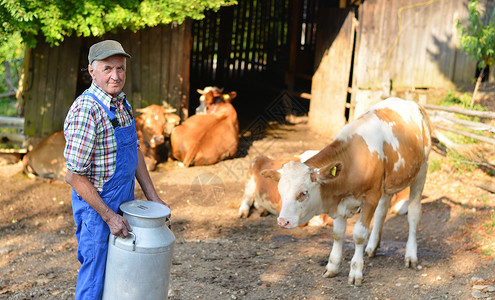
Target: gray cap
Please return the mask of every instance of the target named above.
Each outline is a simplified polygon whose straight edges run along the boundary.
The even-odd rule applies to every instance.
[[[125,52],[121,44],[114,40],[105,40],[92,45],[89,50],[88,59],[90,65],[95,60],[102,60],[114,55],[122,55],[128,58],[132,56]]]

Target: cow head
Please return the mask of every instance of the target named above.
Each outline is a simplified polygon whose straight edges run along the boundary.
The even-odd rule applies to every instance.
[[[321,186],[335,180],[340,174],[342,167],[342,163],[336,163],[320,168],[312,168],[305,163],[290,161],[279,170],[263,170],[261,174],[274,180],[278,181],[278,188],[282,201],[282,207],[278,219],[279,226],[286,228],[293,228],[308,222],[313,216],[324,212],[321,191]]]
[[[196,110],[196,114],[209,114],[221,111],[223,106],[232,102],[232,100],[236,98],[237,94],[235,91],[228,93],[223,93],[223,89],[219,89],[215,87],[207,87],[203,90],[196,90],[202,95],[200,98],[200,106]]]
[[[223,92],[223,88],[221,89],[215,86],[207,86],[209,87],[205,87],[202,91],[201,89],[197,89],[197,92],[201,95],[199,99],[200,103],[198,107],[196,109],[196,114],[207,114],[207,108],[205,102],[205,95],[211,92],[214,98],[215,97],[219,97],[221,96]]]
[[[170,135],[175,127],[180,124],[181,120],[180,116],[176,114],[172,113],[167,113],[166,116],[166,121],[164,129],[164,133],[165,137],[170,137]]]
[[[153,104],[145,108],[135,110],[142,114],[137,119],[139,129],[145,142],[151,148],[155,148],[159,145],[165,143],[165,138],[169,137],[172,130],[180,121],[180,117],[169,112],[168,110],[161,106]]]

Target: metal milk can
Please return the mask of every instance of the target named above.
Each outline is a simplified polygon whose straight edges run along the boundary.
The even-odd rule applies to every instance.
[[[164,205],[152,201],[134,200],[120,204],[120,209],[132,228],[129,236],[123,239],[110,234],[109,240],[103,295],[102,300],[147,299],[167,299],[170,275],[172,254],[175,237],[169,228],[171,210]],[[165,223],[169,220],[169,226]]]

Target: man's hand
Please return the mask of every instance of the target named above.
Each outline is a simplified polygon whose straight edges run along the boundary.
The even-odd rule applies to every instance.
[[[150,200],[149,198],[149,201],[151,201],[162,204],[169,208],[170,208],[169,204],[168,204],[159,198],[157,198],[155,199]]]
[[[110,228],[110,232],[114,235],[122,238],[126,238],[129,234],[129,231],[133,231],[129,224],[127,220],[122,216],[118,214],[117,214],[112,211],[113,214],[110,217],[106,222]]]

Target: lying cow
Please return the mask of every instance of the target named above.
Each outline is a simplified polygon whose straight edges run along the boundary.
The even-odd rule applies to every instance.
[[[239,140],[239,130],[237,114],[231,102],[236,96],[236,92],[225,93],[215,97],[215,92],[211,90],[204,94],[206,110],[206,114],[194,115],[189,118],[180,125],[174,128],[171,135],[171,140],[172,156],[176,159],[182,161],[186,167],[193,165],[197,166],[213,164],[225,159],[234,157],[237,153]]]
[[[421,214],[420,198],[425,183],[428,166],[428,158],[431,148],[431,124],[423,108],[413,102],[395,98],[390,98],[375,105],[359,118],[345,126],[332,143],[304,163],[290,161],[280,170],[273,169],[261,171],[263,175],[279,181],[278,187],[282,200],[282,205],[278,221],[279,227],[292,228],[309,221],[314,215],[325,213],[334,218],[334,244],[330,254],[324,277],[337,276],[341,262],[346,222],[360,207],[360,216],[354,228],[353,237],[355,244],[355,252],[351,262],[349,281],[357,286],[361,285],[363,276],[363,251],[371,220],[374,215],[374,223],[365,252],[373,257],[379,245],[381,231],[392,196],[396,193],[410,186],[410,198],[408,205],[409,234],[405,254],[405,266],[417,267],[417,253],[416,230]]]
[[[258,156],[252,161],[248,170],[243,200],[239,209],[239,218],[245,218],[249,217],[251,207],[253,207],[260,211],[261,216],[269,214],[278,214],[281,208],[282,202],[278,191],[276,182],[261,175],[261,171],[265,169],[277,169],[282,168],[283,165],[289,161],[304,161],[319,151],[309,150],[298,156],[286,159],[279,159],[273,160],[265,156]],[[309,225],[331,225],[332,221],[327,215],[323,214],[314,217],[309,221]]]
[[[161,106],[153,104],[144,108],[135,110],[142,114],[136,117],[136,128],[138,140],[140,141],[140,149],[144,155],[147,167],[149,171],[154,171],[158,163],[168,160],[168,148],[167,141],[174,127],[180,123],[180,117]]]
[[[65,146],[65,140],[63,131],[57,131],[52,133],[34,146],[23,158],[23,171],[30,177],[39,176],[45,178],[56,179],[54,180],[64,181],[67,170],[65,164],[65,159],[63,154]]]

